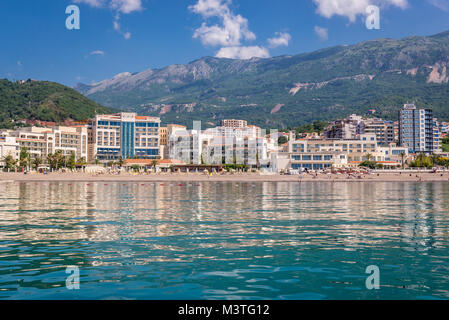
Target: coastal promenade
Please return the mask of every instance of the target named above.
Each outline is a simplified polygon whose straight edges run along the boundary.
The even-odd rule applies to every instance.
[[[127,173],[117,174],[98,174],[74,173],[27,174],[19,173],[0,173],[0,182],[10,181],[23,182],[62,182],[66,181],[81,182],[209,182],[299,182],[371,182],[449,182],[449,172],[427,173],[401,173],[393,172],[391,173],[376,173],[355,175],[341,174],[316,174],[288,175],[268,175],[251,173],[233,174],[216,174],[209,176],[204,174],[186,173],[160,174],[131,174]]]

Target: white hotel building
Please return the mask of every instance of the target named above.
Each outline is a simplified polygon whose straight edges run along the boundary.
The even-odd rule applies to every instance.
[[[175,159],[180,160],[188,164],[201,165],[199,164],[214,165],[229,164],[262,165],[269,163],[268,153],[270,149],[274,148],[274,144],[262,134],[262,129],[253,126],[239,127],[219,127],[203,130],[202,131],[199,124],[194,130],[178,130],[172,133],[169,138],[168,145],[169,155],[170,159]]]
[[[14,159],[18,159],[19,155],[20,149],[19,145],[14,137],[4,136],[3,137],[1,132],[0,135],[0,166],[4,166],[5,164],[3,159],[9,155],[11,155]]]
[[[63,126],[51,127],[53,128],[31,127],[22,128],[15,130],[7,130],[0,133],[0,143],[4,146],[7,144],[18,147],[18,154],[14,156],[17,159],[21,149],[26,148],[32,158],[40,158],[45,159],[48,155],[59,151],[65,156],[70,156],[73,152],[78,160],[82,158],[87,160],[88,152],[88,134],[87,127],[83,126],[67,127]],[[3,146],[1,155],[8,150]]]

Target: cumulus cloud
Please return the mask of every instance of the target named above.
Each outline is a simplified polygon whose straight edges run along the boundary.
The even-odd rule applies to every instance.
[[[444,11],[448,11],[449,13],[449,0],[428,0],[429,3],[440,9]]]
[[[316,26],[314,28],[315,32],[318,36],[320,39],[320,40],[324,41],[328,40],[328,29],[322,27]]]
[[[115,13],[113,24],[114,29],[119,33],[127,40],[131,38],[131,32],[121,32],[120,18],[121,14],[129,14],[134,12],[143,10],[142,0],[74,0],[75,3],[83,3],[96,8],[108,8],[114,11]]]
[[[257,57],[258,58],[266,58],[271,57],[267,49],[263,47],[255,46],[238,46],[236,47],[225,47],[220,49],[216,55],[216,57],[221,58],[237,59],[241,59],[245,60]]]
[[[274,48],[282,46],[288,46],[291,39],[291,35],[289,33],[285,33],[277,32],[275,33],[276,37],[268,39],[269,46],[272,48]]]
[[[355,22],[357,15],[366,15],[366,8],[370,5],[376,5],[383,8],[390,6],[395,6],[404,9],[408,6],[408,0],[313,0],[317,6],[317,12],[321,15],[327,18],[330,18],[336,15],[347,17],[351,22]]]
[[[229,7],[231,0],[198,0],[198,3],[189,7],[190,10],[206,19],[213,18],[218,18],[221,24],[208,25],[205,21],[200,28],[196,29],[193,37],[201,39],[201,40],[204,45],[217,46],[235,46],[240,45],[242,40],[252,40],[256,39],[255,34],[249,30],[248,20],[240,15],[237,15],[232,12]]]
[[[199,39],[203,45],[213,47],[221,47],[216,54],[216,57],[236,59],[250,59],[255,57],[266,58],[270,56],[267,48],[259,46],[253,46],[244,44],[245,41],[252,41],[256,39],[256,35],[250,30],[248,20],[239,14],[236,14],[231,10],[232,0],[197,0],[197,3],[188,7],[190,11],[201,16],[205,21],[194,31],[193,38]],[[281,39],[273,39],[273,44],[282,45],[287,45],[290,40],[289,35],[285,36]]]

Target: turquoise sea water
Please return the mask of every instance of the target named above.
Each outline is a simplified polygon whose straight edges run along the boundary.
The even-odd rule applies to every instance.
[[[449,184],[443,183],[288,183],[194,183],[180,185],[175,183],[25,183],[1,182],[0,187],[0,299],[449,299]],[[366,289],[366,266],[375,265],[380,269],[380,290]],[[66,289],[66,266],[78,266],[80,271],[80,290]]]

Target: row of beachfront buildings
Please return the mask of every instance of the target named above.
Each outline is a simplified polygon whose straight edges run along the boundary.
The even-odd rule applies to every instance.
[[[441,153],[441,142],[442,134],[447,133],[447,124],[441,124],[433,117],[432,110],[417,108],[413,105],[406,105],[399,113],[399,121],[395,123],[376,118],[352,115],[345,119],[331,122],[322,135],[316,133],[297,135],[295,131],[286,133],[273,130],[267,131],[255,126],[250,125],[244,120],[223,120],[220,126],[203,130],[200,122],[194,122],[192,130],[176,124],[161,126],[161,118],[140,116],[134,113],[122,113],[111,115],[99,115],[88,121],[68,126],[39,126],[25,127],[14,130],[0,130],[0,167],[9,154],[17,160],[23,147],[34,158],[40,157],[44,162],[49,155],[59,152],[66,156],[75,155],[76,159],[83,159],[88,163],[106,163],[123,159],[129,164],[153,166],[155,160],[196,166],[232,164],[252,166],[275,172],[305,169],[318,170],[334,167],[358,166],[364,160],[373,160],[386,166],[399,166],[412,155],[418,153]],[[287,138],[279,141],[289,141],[282,144],[277,143],[282,135]]]
[[[442,153],[442,147],[441,140],[443,134],[447,134],[449,129],[449,123],[441,123],[434,117],[432,109],[419,109],[413,104],[406,104],[399,112],[398,121],[387,121],[377,118],[366,118],[361,116],[353,115],[341,120],[334,121],[325,129],[324,136],[328,139],[351,139],[361,134],[366,134],[371,133],[375,134],[380,145],[387,145],[391,143],[395,143],[401,146],[407,146],[410,153],[415,153],[419,152],[426,153]]]

